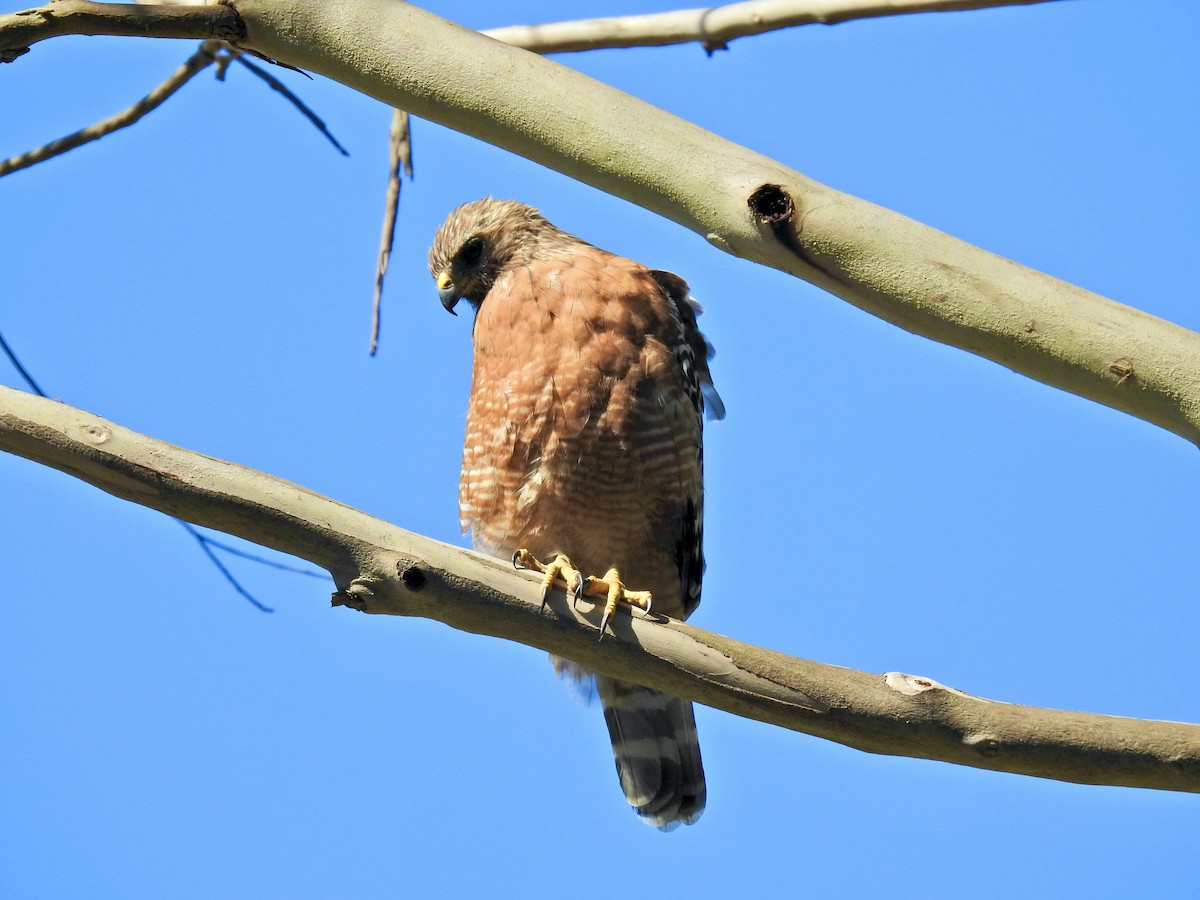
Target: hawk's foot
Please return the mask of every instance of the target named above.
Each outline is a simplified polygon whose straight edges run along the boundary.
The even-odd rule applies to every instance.
[[[637,606],[649,614],[652,606],[652,594],[648,591],[628,591],[620,579],[616,566],[610,568],[602,578],[590,576],[583,581],[581,592],[583,596],[602,596],[606,599],[600,627],[600,640],[602,640],[608,623],[619,602],[624,602],[632,606]]]
[[[652,596],[650,591],[634,591],[626,589],[615,566],[610,568],[602,578],[583,575],[564,554],[558,553],[547,563],[543,563],[522,547],[513,554],[512,561],[514,568],[535,570],[543,574],[542,589],[542,607],[544,608],[548,591],[557,580],[562,580],[576,603],[583,597],[605,597],[605,603],[600,628],[600,640],[602,640],[608,624],[620,601],[638,607],[649,614],[652,606]]]
[[[542,563],[526,549],[522,548],[513,553],[512,562],[515,569],[529,569],[542,573],[541,608],[545,609],[547,593],[557,580],[563,581],[576,603],[582,595],[585,579],[581,572],[575,568],[567,556],[557,552],[549,563]]]

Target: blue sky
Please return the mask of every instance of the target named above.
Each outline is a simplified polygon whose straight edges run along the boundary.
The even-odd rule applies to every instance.
[[[445,316],[424,267],[429,238],[450,207],[487,194],[524,200],[593,243],[684,275],[708,310],[701,323],[718,350],[713,373],[730,414],[706,431],[708,575],[696,625],[804,657],[871,671],[911,671],[992,699],[1129,716],[1200,722],[1195,676],[1200,610],[1195,564],[1200,463],[1195,446],[1152,426],[883,323],[791,277],[714,251],[700,237],[624,202],[424,121],[415,123],[416,182],[405,186],[379,357],[367,358],[370,297],[386,163],[387,109],[334,83],[283,73],[353,154],[345,160],[243,69],[222,85],[203,75],[138,127],[0,182],[0,328],[51,396],[170,442],[271,472],[428,536],[460,544],[455,496],[470,366],[469,320]],[[1071,785],[868,754],[699,707],[710,807],[698,826],[663,835],[641,826],[620,798],[599,710],[575,703],[538,651],[421,622],[328,608],[329,583],[232,561],[239,578],[276,612],[264,615],[237,597],[174,522],[23,460],[0,456],[0,895],[11,898],[538,896],[809,894],[813,896],[1176,896],[1196,887],[1200,798],[1188,795]],[[1092,1],[804,28],[740,41],[709,59],[697,46],[574,54],[560,60],[828,183],[1024,263],[1193,329],[1200,328],[1194,273],[1200,187],[1195,161],[1200,115],[1200,7],[1188,0]],[[25,150],[127,106],[192,52],[190,44],[74,37],[45,43],[0,74],[0,157]],[[560,3],[433,4],[435,10],[476,28],[561,18]],[[673,8],[588,2],[571,5],[575,16]],[[15,372],[0,363],[0,383],[22,386]]]

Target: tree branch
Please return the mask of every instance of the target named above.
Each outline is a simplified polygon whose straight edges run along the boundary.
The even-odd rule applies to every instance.
[[[663,215],[698,233],[723,250],[796,275],[904,329],[974,352],[1038,380],[1137,416],[1200,444],[1200,335],[1027,268],[831,188],[559,64],[493,40],[395,0],[234,0],[240,18],[231,23],[232,7],[132,7],[66,2],[0,19],[0,59],[9,58],[23,43],[64,32],[62,11],[87,6],[86,33],[205,37],[246,31],[240,46],[340,81],[393,107],[400,108],[500,146]],[[22,26],[22,19],[43,21],[42,32]]]
[[[890,211],[842,193],[559,64],[494,41],[402,3],[373,0],[237,0],[248,29],[248,45],[293,64],[325,74],[387,103],[505,148],[672,219],[729,252],[797,275],[865,310],[915,333],[969,350],[1036,379],[1133,414],[1200,444],[1200,335],[1014,263]],[[361,64],[369,46],[372,66]]]
[[[574,659],[594,670],[657,688],[722,710],[821,737],[873,753],[909,756],[1065,781],[1200,792],[1200,726],[1023,707],[977,698],[923,678],[898,673],[872,674],[804,660],[737,642],[672,620],[618,616],[611,636],[597,642],[598,609],[575,610],[561,592],[554,592],[542,610],[536,575],[514,571],[509,564],[412,534],[278,478],[164,443],[56,402],[0,386],[0,449],[59,469],[124,499],[306,559],[330,571],[339,589],[333,603],[372,613],[431,618],[462,630],[509,639]]]
[[[50,38],[67,35],[98,35],[196,39],[235,42],[245,37],[242,20],[232,7],[223,3],[210,6],[139,5],[118,3],[96,3],[85,0],[56,0],[41,7],[0,16],[0,63],[11,62],[28,52],[33,43]]]
[[[928,12],[951,12],[1051,2],[1058,0],[749,0],[720,6],[648,14],[501,27],[482,32],[492,38],[540,54],[700,42],[710,51],[725,46],[729,40],[807,24],[834,25],[858,19]],[[240,40],[240,19],[233,11],[235,0],[223,0],[209,7],[194,3],[138,3],[147,10],[138,16],[129,11],[132,4],[106,4],[80,0],[51,0],[46,6],[0,16],[0,62],[10,62],[27,52],[36,41],[69,34]],[[192,15],[188,10],[209,9],[207,14]]]
[[[514,46],[542,54],[613,48],[643,47],[698,42],[708,51],[723,49],[733,39],[809,24],[832,25],[858,19],[927,12],[949,12],[1050,2],[1055,0],[749,0],[715,7],[681,10],[650,14],[511,26],[483,31],[486,35]]]

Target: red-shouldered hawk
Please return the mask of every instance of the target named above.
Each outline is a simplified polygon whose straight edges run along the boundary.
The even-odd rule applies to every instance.
[[[477,548],[507,557],[523,549],[533,556],[575,566],[564,577],[601,573],[652,593],[654,610],[685,619],[699,604],[702,573],[702,415],[706,401],[712,418],[725,413],[708,374],[710,349],[696,326],[697,307],[682,279],[601,250],[555,227],[529,205],[487,198],[457,208],[438,230],[430,252],[430,268],[447,311],[464,297],[474,309],[474,366],[460,484],[460,515]],[[625,797],[643,820],[664,830],[697,820],[705,805],[706,789],[691,703],[641,686],[595,676]],[[591,674],[558,659],[555,668],[583,678]]]

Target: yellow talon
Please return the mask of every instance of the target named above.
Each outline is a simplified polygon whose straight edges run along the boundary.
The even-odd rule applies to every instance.
[[[565,554],[556,553],[549,563],[543,563],[522,547],[513,554],[512,561],[514,568],[534,570],[543,574],[542,587],[542,609],[546,604],[547,594],[556,581],[561,579],[576,602],[582,597],[604,597],[605,601],[600,627],[600,640],[602,640],[608,623],[615,612],[618,603],[623,601],[644,610],[648,615],[652,607],[652,594],[648,591],[631,591],[626,589],[615,566],[610,568],[602,578],[582,575]]]
[[[640,608],[649,613],[652,606],[652,594],[647,591],[631,591],[626,589],[615,566],[609,569],[602,578],[588,577],[583,586],[583,594],[587,596],[604,596],[606,599],[600,627],[600,640],[602,640],[608,623],[615,611],[618,603],[622,601]]]
[[[544,564],[535,557],[527,549],[521,548],[514,553],[512,559],[514,569],[531,569],[544,575],[541,587],[541,609],[545,608],[547,595],[556,580],[560,579],[565,583],[567,591],[572,593],[578,598],[584,577],[564,554],[556,553],[548,564]]]

